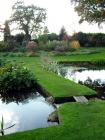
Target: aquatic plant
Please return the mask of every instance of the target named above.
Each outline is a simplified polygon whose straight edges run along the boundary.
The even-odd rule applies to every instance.
[[[2,115],[2,120],[0,124],[1,128],[0,132],[3,136],[4,134],[4,122],[3,117]]]
[[[13,127],[14,126],[16,125],[14,124],[4,129],[4,120],[2,115],[2,121],[1,119],[0,128],[1,126],[0,132],[2,135],[3,136],[4,135],[4,131]]]
[[[94,65],[101,66],[105,66],[105,60],[101,59],[99,60],[98,60],[94,62],[96,64]]]

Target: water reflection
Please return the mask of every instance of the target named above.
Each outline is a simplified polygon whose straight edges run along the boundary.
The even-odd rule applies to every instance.
[[[79,83],[83,85],[90,87],[88,88],[92,88],[92,89],[97,91],[99,97],[103,97],[101,98],[105,97],[105,82],[101,81],[101,79],[94,80],[94,82],[89,76],[88,79],[83,82],[80,80]]]
[[[9,93],[2,93],[0,94],[0,98],[2,102],[7,104],[13,102],[17,103],[17,104],[21,103],[25,103],[23,104],[28,103],[29,99],[31,99],[35,98],[35,92],[17,92],[11,93],[13,92]],[[37,99],[38,94],[36,97]]]
[[[77,83],[83,84],[97,91],[98,93],[98,95],[105,96],[104,93],[105,95],[105,70],[92,70],[80,67],[75,67],[69,66],[67,67],[67,66],[65,67],[60,69],[58,74],[66,78],[67,79],[69,79]]]
[[[36,128],[47,127],[51,125],[57,125],[56,121],[55,123],[47,122],[48,117],[54,110],[55,112],[55,108],[51,103],[50,105],[46,102],[44,97],[43,97],[38,93],[37,92],[35,93],[31,92],[33,93],[22,93],[14,94],[12,93],[4,95],[0,95],[0,122],[3,114],[4,120],[4,128],[6,128],[11,125],[13,124],[17,124],[15,126],[5,131],[5,134],[8,134],[20,131],[35,129]]]
[[[89,70],[85,68],[79,67],[73,67],[69,66],[71,67],[65,67],[60,69],[58,73],[60,75],[66,78],[74,81],[78,83],[80,80],[83,82],[88,79],[89,76],[93,81],[99,79],[103,82],[105,82],[105,76],[104,78],[105,72],[105,70],[90,70],[89,68]]]

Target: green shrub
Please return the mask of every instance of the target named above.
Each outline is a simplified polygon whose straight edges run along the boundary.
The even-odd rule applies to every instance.
[[[0,52],[6,51],[7,49],[7,44],[2,41],[0,41]]]
[[[8,54],[10,55],[8,56],[13,57],[20,57],[25,55],[25,54],[21,52],[13,53],[12,52]]]
[[[5,52],[1,55],[4,57],[8,56],[10,52]]]
[[[2,59],[0,59],[0,67],[4,66],[6,64],[6,60]]]
[[[46,43],[39,42],[39,46],[38,49],[40,50],[49,51],[53,51],[57,49],[57,48],[61,48],[62,50],[62,47],[64,51],[65,51],[69,50],[70,46],[69,48],[69,43],[66,41],[49,41]]]
[[[105,47],[105,34],[103,33],[84,33],[80,32],[75,34],[74,34],[71,39],[73,39],[74,41],[74,39],[79,41],[81,46],[84,47],[94,47],[92,46],[96,47],[100,47],[98,46]]]
[[[17,44],[22,45],[23,42],[25,37],[25,34],[21,33],[18,33],[20,34],[16,34],[14,37],[14,41],[15,40]]]
[[[0,91],[1,93],[16,92],[21,92],[29,90],[35,88],[34,85],[35,87],[36,81],[35,76],[25,67],[21,65],[19,65],[15,63],[8,63],[4,64],[4,66],[0,67]]]
[[[40,35],[38,39],[38,42],[44,44],[46,44],[48,41],[48,35],[46,34],[42,34],[44,35]]]
[[[24,53],[20,52],[17,52],[16,55],[16,57],[19,57],[24,56]]]
[[[26,56],[31,57],[38,57],[40,55],[38,53],[31,51],[33,52],[30,52],[26,53]]]
[[[93,65],[100,66],[105,66],[105,60],[101,59],[103,60],[99,60],[92,62],[95,64]]]
[[[27,51],[27,48],[21,45],[20,45],[16,47],[11,51],[16,52],[22,52],[23,53]]]
[[[54,51],[54,54],[57,55],[65,55],[65,50],[66,52],[67,48],[63,46],[57,46]]]
[[[44,43],[40,42],[38,48],[38,50],[49,51],[55,50],[53,49],[56,47],[56,43],[58,42],[54,41],[50,41],[52,42],[48,41],[50,42]]]
[[[59,40],[59,36],[55,33],[50,33],[52,34],[47,34],[49,42],[50,41]]]

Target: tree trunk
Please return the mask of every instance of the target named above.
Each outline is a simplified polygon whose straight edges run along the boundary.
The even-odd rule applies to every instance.
[[[25,36],[22,44],[24,45],[22,46],[26,46],[31,39],[31,36],[29,34],[25,34]]]

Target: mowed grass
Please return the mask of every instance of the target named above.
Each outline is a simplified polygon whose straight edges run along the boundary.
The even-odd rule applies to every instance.
[[[58,112],[60,121],[60,125],[56,126],[52,126],[47,128],[43,128],[29,131],[18,133],[13,134],[2,137],[0,137],[0,140],[51,140],[80,140],[105,140],[105,101],[101,101],[97,100],[98,101],[90,101],[89,104],[71,103],[62,104],[58,109]],[[60,77],[55,74],[41,69],[40,64],[40,59],[38,56],[37,58],[33,57],[32,58],[28,57],[7,57],[8,60],[13,60],[14,58],[17,62],[21,62],[23,61],[33,72],[36,76],[38,80],[38,81],[44,88],[48,90],[48,92],[56,97],[67,95],[68,96],[72,95],[72,94],[71,90],[72,89],[72,91],[77,91],[79,96],[79,91],[77,90],[84,90],[83,92],[86,93],[87,91],[87,87],[83,88],[83,85],[80,89],[80,85],[77,89],[77,85],[74,86],[71,81],[65,79]],[[91,54],[85,54],[87,55],[82,54],[66,56],[55,56],[52,58],[58,61],[64,60],[62,61],[94,61],[98,60],[103,59],[105,60],[105,56],[104,52],[99,52],[101,53]],[[67,87],[68,85],[70,88],[70,84],[71,85],[71,89]],[[94,92],[91,90],[93,95]],[[59,88],[57,87],[59,84]],[[68,95],[68,91],[70,91],[69,93]],[[65,93],[62,95],[60,94]]]
[[[87,95],[91,95],[96,94],[96,92],[87,87],[83,86],[79,84],[77,84],[72,81],[66,79],[51,72],[46,71],[41,68],[40,58],[38,57],[7,57],[8,60],[14,60],[18,62],[18,63],[22,62],[26,63],[25,64],[35,75],[39,84],[49,93],[49,95],[56,97],[68,97],[72,96],[76,95],[74,96]]]
[[[104,53],[105,49],[103,52],[101,52],[90,54],[80,54],[68,55],[58,56],[54,56],[54,59],[58,61],[94,61],[105,60],[105,51]]]
[[[70,103],[64,104],[59,108],[60,124],[61,125],[55,126],[51,126],[53,127],[39,129],[25,132],[19,133],[17,133],[10,135],[2,137],[0,137],[0,140],[40,140],[79,140],[77,139],[84,140],[104,140],[105,138],[105,101],[90,101],[89,104]]]

